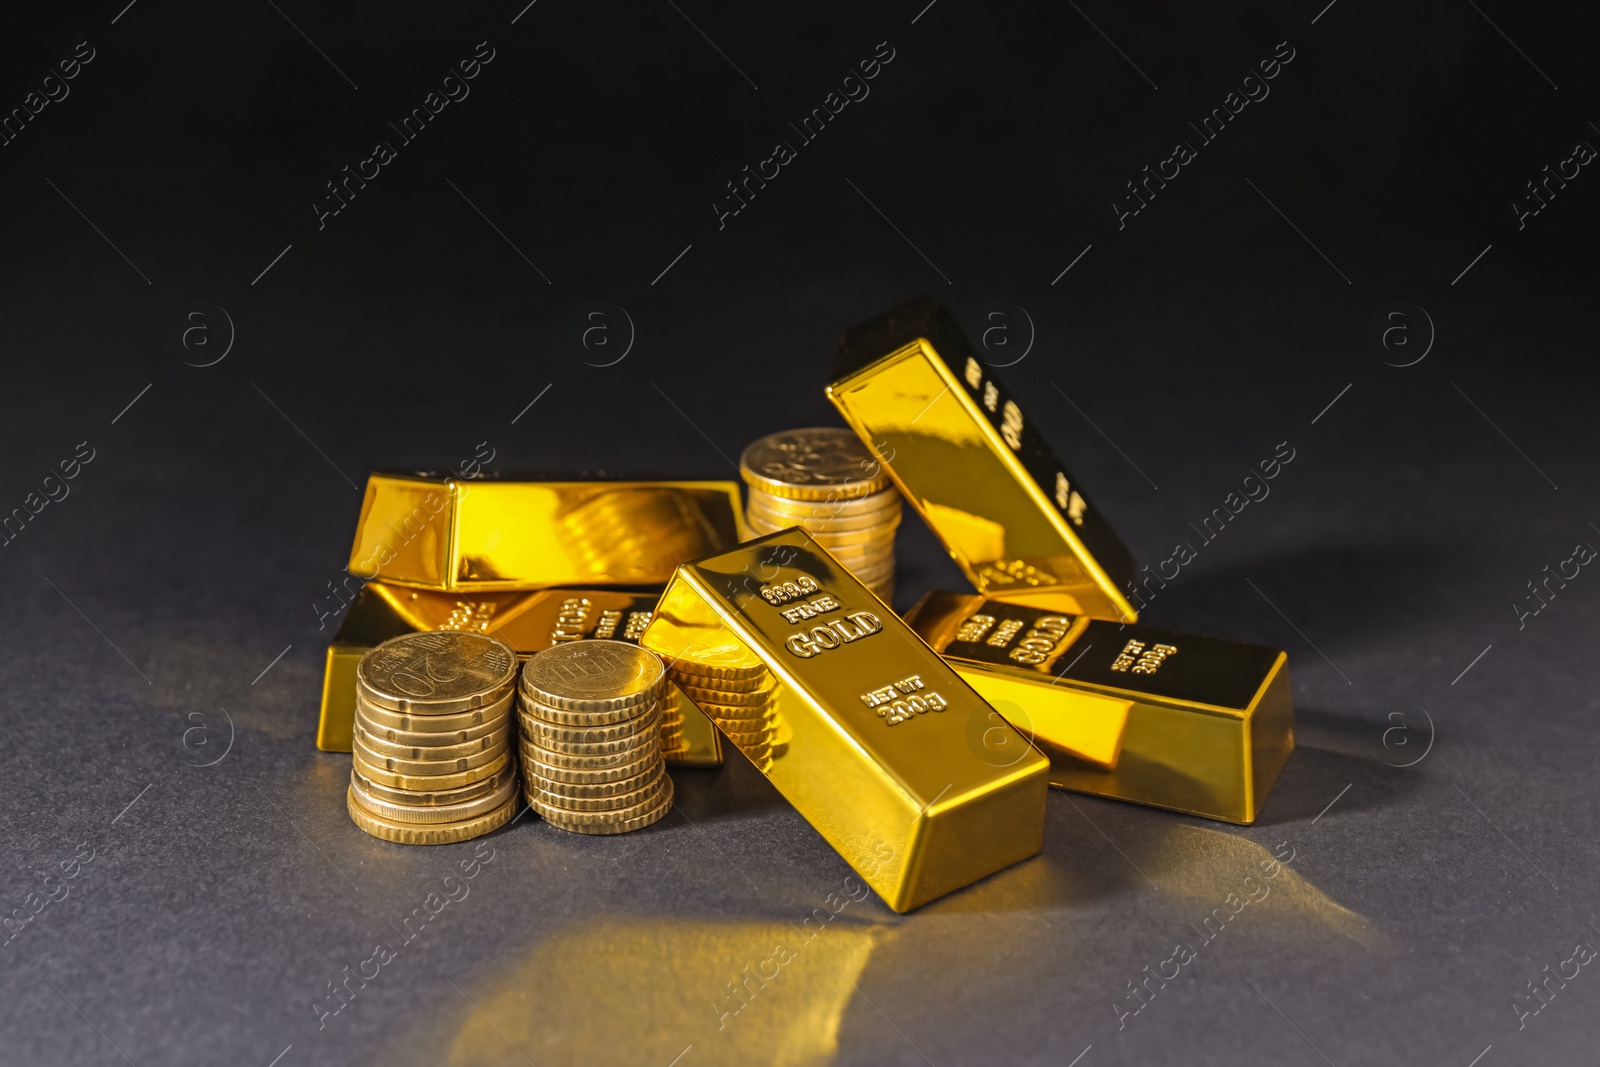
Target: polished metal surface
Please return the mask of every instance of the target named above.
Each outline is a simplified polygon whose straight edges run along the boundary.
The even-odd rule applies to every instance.
[[[875,596],[799,528],[751,541],[736,550],[680,567],[641,642],[661,655],[675,672],[706,673],[699,665],[727,669],[744,665],[769,672],[773,685],[771,718],[782,722],[789,735],[781,753],[773,747],[765,725],[747,735],[729,734],[741,749],[759,745],[752,759],[778,790],[894,910],[907,911],[1037,853],[1042,844],[1047,762]],[[717,712],[722,729],[735,708]]]
[[[1245,825],[1255,821],[1294,746],[1294,708],[1286,653],[1275,649],[1199,635],[1057,615],[1032,607],[949,592],[932,592],[907,613],[906,621],[1005,717],[1051,756],[1051,782],[1071,790]]]
[[[374,473],[368,479],[349,559],[350,574],[418,588],[475,592],[571,585],[589,587],[664,583],[679,563],[730,547],[739,540],[739,494],[737,482],[695,481],[619,482],[593,481],[517,481],[508,479]]]
[[[1132,557],[1085,490],[1067,471],[1043,437],[936,299],[923,297],[848,331],[826,391],[844,417],[882,462],[909,503],[940,538],[953,559],[980,593],[1064,612],[1132,622],[1138,615],[1126,588],[1136,575]]]

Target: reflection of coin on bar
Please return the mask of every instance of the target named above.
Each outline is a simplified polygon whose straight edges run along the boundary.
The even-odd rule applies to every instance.
[[[721,550],[739,541],[738,483],[722,481],[568,482],[373,473],[369,478],[349,562],[350,573],[402,585],[449,591],[524,590],[566,585],[589,587],[664,584],[679,563]]]

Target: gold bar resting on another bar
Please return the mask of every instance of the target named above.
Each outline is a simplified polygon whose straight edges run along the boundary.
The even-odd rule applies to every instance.
[[[324,751],[351,752],[356,695],[355,666],[366,651],[384,641],[406,633],[447,629],[480,632],[510,644],[521,660],[558,643],[590,638],[607,638],[637,643],[653,613],[659,594],[602,590],[553,590],[459,594],[407,588],[368,581],[347,612],[327,652],[317,744]],[[664,753],[669,766],[721,766],[721,738],[715,726],[694,703],[672,685],[662,709],[666,720],[676,714],[683,724],[680,744]]]
[[[679,568],[640,643],[662,655],[676,679],[728,679],[726,689],[742,686],[789,737],[786,745],[768,749],[765,724],[747,733],[728,733],[776,787],[895,911],[907,911],[1037,853],[1042,847],[1048,763],[883,603],[798,527]],[[719,726],[737,722],[737,707],[718,710]]]
[[[742,537],[739,483],[731,481],[544,482],[376,472],[369,477],[348,565],[352,575],[415,587],[451,591],[530,589],[564,585],[586,587],[664,584],[679,563],[733,547]]]
[[[1025,735],[1031,733],[1051,757],[1050,782],[1067,789],[1239,824],[1254,822],[1294,745],[1293,704],[1287,654],[1267,647],[1134,625],[1078,618],[968,594],[933,591],[906,615],[906,622]],[[1125,706],[1120,752],[1112,766],[1086,761],[1050,741],[1052,732],[1082,746],[1097,724],[1115,718],[1115,705]]]
[[[1125,590],[1137,576],[1132,555],[1019,406],[980,359],[958,325],[934,297],[922,297],[845,333],[827,392],[848,423],[882,461],[907,500],[927,522],[979,593],[1071,614],[1133,622],[1138,615]]]

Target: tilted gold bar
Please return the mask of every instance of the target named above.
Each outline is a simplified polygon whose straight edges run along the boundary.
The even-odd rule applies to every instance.
[[[350,573],[406,586],[451,591],[515,590],[563,586],[663,585],[679,563],[733,547],[743,535],[738,482],[730,481],[547,482],[378,473],[369,476],[349,562]]]
[[[1254,822],[1294,745],[1292,692],[1286,653],[1266,647],[1157,629],[1073,617],[967,594],[933,591],[914,607],[905,620],[973,687],[1024,734],[1031,734],[1051,756],[1050,782],[1068,789],[1240,824]],[[1118,716],[1126,717],[1119,754],[1111,766],[1075,757],[1066,746],[1051,743],[1053,733],[1083,747],[1085,738]]]
[[[1037,853],[1042,846],[1048,761],[1031,747],[875,596],[798,527],[679,568],[640,643],[665,657],[676,678],[735,678],[779,722],[736,732],[738,707],[718,710],[718,723],[794,806],[894,910],[904,912]],[[760,737],[770,729],[787,730],[787,745],[771,747]]]
[[[404,633],[445,629],[483,632],[508,643],[522,660],[559,642],[590,638],[609,638],[637,643],[651,617],[659,594],[600,590],[553,590],[467,594],[412,589],[368,581],[347,612],[327,653],[317,744],[324,751],[351,752],[356,695],[355,666],[366,650]],[[721,738],[715,726],[693,702],[672,686],[662,723],[681,722],[679,739],[665,749],[666,761],[673,766],[719,766],[722,762]]]
[[[1011,396],[980,361],[957,324],[933,297],[922,297],[845,333],[827,393],[851,426],[878,455],[907,500],[935,532],[976,589],[986,595],[1090,617],[1135,622],[1138,613],[1124,590],[1137,577],[1133,557]]]

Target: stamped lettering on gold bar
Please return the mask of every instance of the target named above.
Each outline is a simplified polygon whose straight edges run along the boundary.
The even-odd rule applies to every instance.
[[[907,721],[918,714],[943,711],[949,704],[939,692],[928,691],[920,675],[912,675],[884,687],[860,695],[860,699],[890,726]]]
[[[1167,657],[1178,652],[1177,646],[1167,644],[1156,644],[1147,648],[1144,642],[1136,640],[1129,640],[1118,657],[1110,666],[1110,671],[1127,672],[1144,675],[1155,675]]]
[[[586,598],[575,597],[564,600],[558,613],[556,623],[552,629],[550,639],[553,644],[575,641],[582,639],[586,630],[591,602]]]

